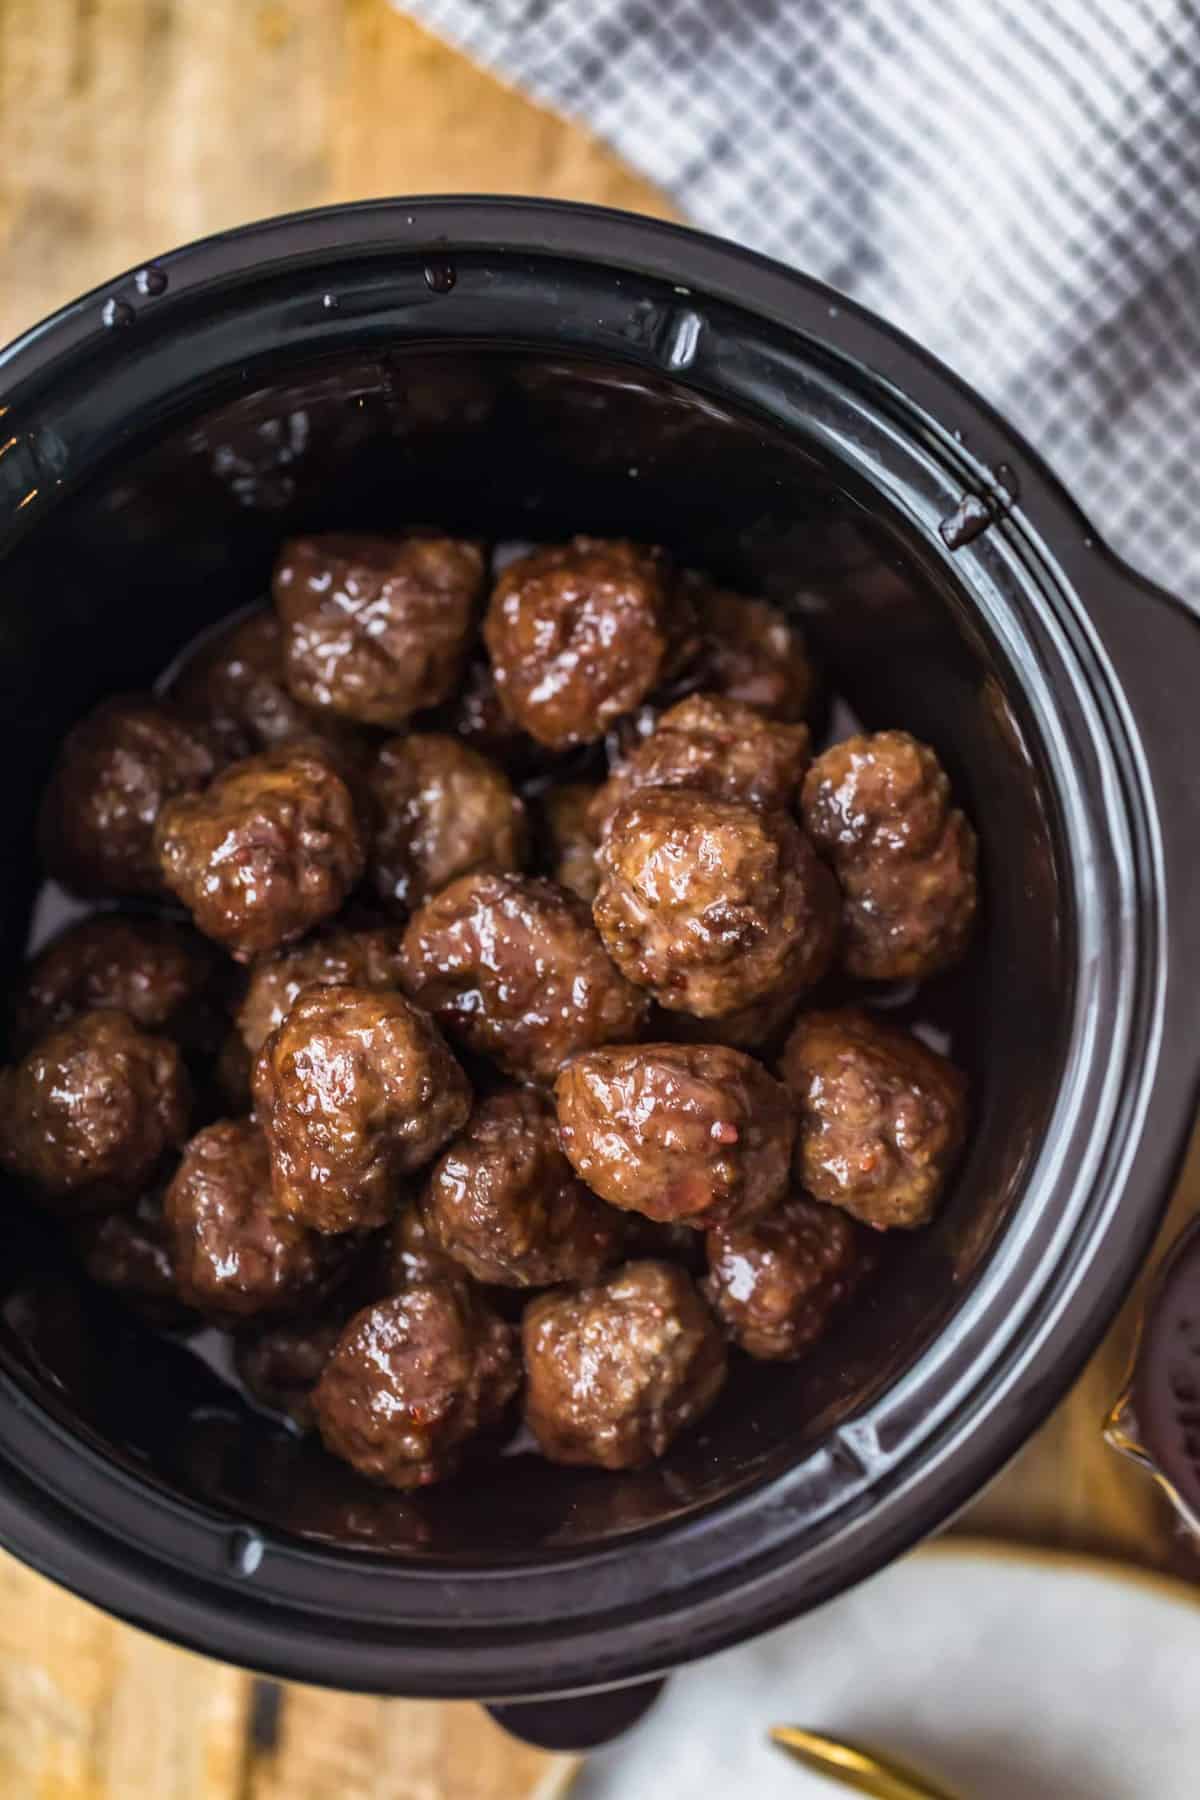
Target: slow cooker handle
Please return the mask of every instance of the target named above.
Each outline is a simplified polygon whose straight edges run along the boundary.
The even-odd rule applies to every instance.
[[[656,1701],[666,1681],[659,1679],[578,1696],[487,1706],[487,1711],[510,1734],[542,1749],[559,1752],[586,1751],[608,1743],[636,1724]]]

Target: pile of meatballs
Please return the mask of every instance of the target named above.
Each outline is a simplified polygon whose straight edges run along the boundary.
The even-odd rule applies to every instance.
[[[900,730],[853,737],[811,757],[814,672],[800,633],[777,609],[680,570],[657,548],[584,538],[519,556],[494,573],[481,545],[415,529],[395,536],[313,535],[283,544],[266,606],[198,643],[157,691],[109,699],[69,732],[43,798],[39,841],[45,875],[96,905],[35,955],[10,1002],[8,1064],[0,1074],[0,1161],[27,1200],[51,1212],[88,1275],[162,1330],[227,1329],[245,1388],[369,1478],[403,1490],[435,1481],[510,1438],[521,1411],[539,1451],[554,1462],[627,1469],[657,1458],[719,1395],[731,1353],[777,1362],[805,1355],[871,1275],[879,1233],[929,1221],[964,1139],[966,1082],[950,1062],[873,1010],[827,997],[935,975],[963,956],[976,914],[975,839],[933,750]]]

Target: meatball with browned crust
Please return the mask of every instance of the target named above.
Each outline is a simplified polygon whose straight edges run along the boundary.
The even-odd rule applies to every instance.
[[[728,1221],[752,1218],[775,1204],[786,1191],[795,1130],[793,1110],[786,1090],[749,1056],[720,1045],[653,1044],[597,1050],[574,1058],[560,1073],[555,1092],[562,1148],[585,1183],[612,1205],[662,1221],[677,1221],[703,1230]]]
[[[596,842],[589,823],[589,808],[601,789],[596,783],[568,783],[549,787],[539,798],[547,870],[552,879],[575,894],[590,907],[599,886],[599,872],[595,858]]]
[[[247,1049],[256,1056],[266,1038],[283,1022],[299,994],[307,987],[335,985],[384,990],[400,988],[402,968],[402,931],[396,926],[354,928],[337,924],[254,962],[250,968],[244,994],[237,1016],[237,1025]]]
[[[185,1048],[214,1049],[227,1016],[221,1003],[222,974],[213,948],[187,927],[162,919],[104,912],[66,927],[26,967],[13,999],[12,1043],[17,1052],[32,1046],[45,1032],[86,1011],[102,1007],[123,1011],[142,1029],[165,1031]]]
[[[495,583],[483,628],[500,700],[510,718],[538,742],[556,751],[598,740],[612,721],[635,706],[658,682],[671,650],[671,584],[662,552],[620,540],[607,541],[577,536],[570,544],[539,550],[512,563]]]
[[[482,1283],[518,1288],[592,1279],[621,1254],[626,1220],[580,1182],[560,1148],[555,1110],[541,1094],[526,1090],[498,1093],[483,1101],[434,1167],[421,1202],[421,1213],[435,1243]]]
[[[685,788],[772,811],[789,811],[798,801],[801,781],[808,765],[810,739],[807,725],[774,722],[746,705],[711,694],[695,694],[662,712],[652,733],[636,745],[599,791],[588,814],[593,837],[601,841],[621,803],[645,788]]]
[[[647,788],[618,808],[598,856],[603,878],[593,909],[596,926],[610,956],[627,979],[649,990],[664,1008],[710,1018],[733,1012],[771,996],[802,993],[826,972],[835,951],[839,900],[835,882],[795,824],[787,815],[683,789]]]
[[[175,1278],[161,1192],[154,1188],[142,1195],[133,1209],[82,1220],[75,1228],[74,1241],[87,1277],[119,1298],[130,1310],[154,1326],[169,1330],[195,1321],[193,1312],[183,1303]]]
[[[485,874],[462,877],[425,904],[408,924],[404,944],[406,990],[418,1003],[429,1008],[452,1036],[475,1053],[491,1057],[509,1074],[520,1079],[550,1081],[567,1057],[595,1045],[637,1037],[648,1003],[613,967],[597,935],[587,908],[574,895],[546,880],[510,875]]]
[[[742,702],[775,719],[787,722],[803,721],[812,706],[817,678],[800,629],[774,606],[764,600],[746,597],[693,578],[687,584],[703,638],[703,658],[707,685],[732,700]]]
[[[228,767],[203,794],[178,799],[164,806],[155,830],[156,847],[165,883],[189,909],[198,927],[243,962],[302,935],[338,911],[365,869],[367,839],[343,763],[317,740],[301,740]]]
[[[400,1179],[430,1160],[467,1119],[472,1099],[469,1084],[430,1018],[399,994],[353,986],[323,986],[303,990],[284,1020],[262,1045],[252,1078],[255,1107],[270,1149],[275,1207],[279,1212],[320,1232],[337,1233],[380,1226],[392,1217],[401,1196]]]
[[[66,1213],[108,1210],[148,1185],[168,1152],[183,1143],[187,1133],[192,1091],[177,1047],[169,1038],[144,1032],[122,1011],[100,1009],[83,1013],[42,1037],[21,1063],[0,1072],[0,1165],[35,1184],[48,1204]]]
[[[815,761],[804,783],[803,808],[806,827],[819,851],[832,863],[842,889],[843,959],[847,972],[861,979],[891,980],[927,977],[959,961],[967,945],[977,909],[976,837],[961,810],[952,806],[948,780],[933,750],[903,731],[886,731],[837,743]]]
[[[544,1455],[554,1462],[617,1469],[638,1467],[664,1454],[676,1437],[705,1413],[722,1389],[726,1373],[725,1350],[719,1330],[685,1271],[669,1263],[645,1261],[625,1265],[600,1283],[570,1292],[553,1292],[531,1302],[524,1314],[522,1332],[526,1370],[525,1417]]]
[[[218,765],[214,751],[202,733],[168,705],[150,696],[133,695],[104,702],[68,733],[43,796],[39,825],[41,855],[46,872],[76,893],[92,896],[162,893],[163,880],[154,842],[155,824],[166,804],[175,797],[196,793],[210,781]]]
[[[249,1336],[241,1336],[235,1347],[234,1362],[239,1376],[256,1402],[271,1410],[288,1416],[303,1430],[315,1429],[316,1419],[311,1396],[338,1342],[345,1325],[344,1317],[289,1319],[271,1323]]]
[[[375,833],[370,875],[379,899],[396,911],[407,912],[460,876],[477,870],[508,871],[519,869],[524,858],[526,835],[524,807],[501,768],[454,738],[440,733],[415,734],[390,740],[381,748],[370,770],[368,785],[374,804]]]
[[[454,688],[465,660],[484,577],[483,553],[477,544],[425,532],[394,536],[339,534],[294,538],[283,545],[271,583],[275,606],[283,625],[286,678],[292,695],[303,704],[371,725],[399,728],[414,712],[440,704]]]
[[[790,1360],[802,1356],[825,1332],[874,1265],[861,1228],[837,1208],[817,1204],[795,1192],[770,1212],[748,1223],[718,1227],[707,1235],[709,1273],[701,1288],[731,1339],[750,1355],[763,1360]]]
[[[186,716],[202,725],[227,761],[235,761],[324,729],[321,715],[299,704],[287,687],[284,666],[282,625],[274,611],[263,607],[239,619],[200,645],[184,664],[170,686],[171,697]]]
[[[787,1044],[779,1067],[797,1108],[796,1174],[815,1198],[837,1205],[875,1229],[923,1226],[932,1216],[965,1134],[967,1081],[960,1070],[910,1034],[857,1009],[802,1015]]]
[[[235,1319],[301,1311],[319,1300],[346,1265],[347,1249],[274,1212],[270,1160],[262,1132],[251,1120],[223,1120],[205,1128],[191,1140],[165,1195],[164,1211],[177,1287],[186,1303],[206,1314]]]
[[[452,1474],[472,1436],[499,1425],[520,1381],[514,1330],[497,1317],[464,1279],[411,1284],[393,1297],[363,1309],[347,1324],[312,1396],[316,1418],[325,1446],[367,1477],[401,1489],[426,1485]]]

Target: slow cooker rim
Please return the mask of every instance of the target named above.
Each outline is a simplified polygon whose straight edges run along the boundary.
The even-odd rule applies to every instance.
[[[1002,433],[1002,448],[1011,456],[1015,449],[1019,454],[1022,466],[1022,509],[1028,514],[1030,502],[1044,500],[1052,507],[1066,507],[1074,530],[1086,532],[1081,516],[1028,451],[951,376],[942,371],[920,352],[888,328],[821,287],[800,276],[713,240],[702,239],[683,228],[661,226],[649,221],[635,220],[590,209],[550,206],[541,202],[401,201],[393,203],[370,202],[353,209],[328,209],[322,212],[245,228],[237,233],[207,241],[196,250],[225,249],[232,239],[239,245],[248,245],[283,228],[286,237],[316,221],[345,220],[346,214],[393,217],[403,213],[406,219],[422,218],[426,225],[421,248],[427,251],[434,245],[444,248],[438,233],[429,229],[427,220],[439,218],[438,208],[448,208],[450,217],[461,216],[464,209],[483,207],[490,213],[500,209],[509,225],[519,209],[528,208],[527,222],[533,241],[521,248],[545,248],[544,214],[548,211],[554,215],[558,226],[565,221],[584,234],[599,219],[632,231],[641,246],[647,231],[653,236],[666,233],[673,254],[682,255],[689,246],[694,250],[697,263],[710,264],[714,258],[730,265],[729,280],[732,286],[740,273],[742,290],[738,297],[727,302],[744,312],[757,311],[745,294],[746,265],[759,271],[773,288],[782,281],[797,295],[802,294],[827,310],[836,305],[837,310],[829,320],[831,340],[838,337],[834,330],[840,319],[855,318],[860,329],[868,329],[880,346],[887,350],[890,368],[884,379],[891,380],[897,391],[909,399],[908,389],[895,381],[898,365],[892,353],[898,351],[901,360],[913,356],[917,358],[928,381],[944,383],[947,393],[953,395],[956,409],[966,406],[971,417],[973,443],[977,442],[974,414],[978,411],[982,427]],[[627,1658],[621,1669],[621,1677],[626,1678],[714,1647],[724,1639],[719,1631],[697,1634],[694,1625],[675,1623],[674,1629],[682,1641],[667,1644],[671,1626],[665,1618],[662,1632],[642,1632],[637,1661]],[[0,380],[13,367],[25,380],[31,372],[28,365],[21,371],[20,360],[33,347],[46,369],[58,360],[51,341],[55,324],[77,324],[79,311],[90,303],[86,300],[77,303],[36,331],[15,352],[0,360]],[[742,1635],[749,1628],[761,1628],[794,1610],[795,1595],[781,1599],[758,1591],[755,1605],[748,1605],[751,1595],[750,1589],[744,1586],[739,1590],[736,1618],[726,1636]],[[437,1687],[422,1687],[414,1678],[414,1671],[406,1666],[404,1672],[408,1691],[465,1692],[477,1694],[482,1691],[480,1661],[473,1655],[464,1655],[462,1662],[463,1682],[450,1689],[440,1674]],[[587,1654],[586,1644],[571,1658],[556,1657],[555,1667],[569,1683],[577,1679],[580,1685],[591,1685],[589,1677],[616,1678],[604,1673],[600,1660]],[[299,1674],[313,1680],[315,1672],[311,1659],[296,1663],[289,1661],[280,1662],[273,1653],[259,1650],[244,1654],[225,1642],[220,1646],[226,1654],[240,1655],[260,1666],[276,1666],[282,1673]],[[878,1553],[856,1563],[853,1572],[855,1578],[893,1552],[901,1540],[909,1541],[931,1522],[925,1516],[922,1521],[911,1520],[893,1532],[894,1543],[877,1547]],[[350,1675],[351,1684],[387,1687],[391,1684],[378,1673],[387,1663],[387,1646],[383,1646],[384,1655],[370,1671],[361,1657],[356,1665],[353,1657],[342,1661],[342,1669],[348,1672],[355,1666],[361,1671],[359,1676]],[[1080,1361],[1104,1323],[1107,1316],[1103,1306],[1098,1310],[1094,1301],[1087,1307],[1092,1321],[1082,1338],[1077,1335],[1074,1351],[1076,1363]],[[189,1609],[181,1603],[181,1610],[176,1620],[177,1634],[204,1648],[213,1648],[214,1637],[205,1632],[199,1637],[193,1636],[184,1621],[183,1613]],[[547,1675],[544,1668],[541,1673],[518,1685],[499,1689],[507,1694],[543,1691]],[[1157,1206],[1147,1203],[1140,1218],[1137,1237],[1145,1240],[1157,1219]],[[977,1464],[971,1464],[970,1474],[964,1470],[957,1484],[963,1491],[962,1495],[978,1486],[981,1479]],[[236,1610],[243,1614],[254,1607],[251,1597],[254,1582],[241,1582]],[[1065,1386],[1074,1370],[1075,1362],[1065,1369],[1061,1358],[1055,1365],[1053,1384],[1056,1388]],[[410,1564],[401,1571],[405,1576],[415,1575],[419,1579],[436,1580],[440,1574],[436,1567],[415,1570]],[[185,249],[164,261],[174,283],[176,267],[195,253]],[[127,1611],[112,1594],[92,1593],[94,1597],[122,1612]],[[672,1525],[658,1527],[650,1542],[659,1546],[672,1531]],[[10,1488],[8,1499],[12,1504],[3,1509],[13,1517],[21,1511],[15,1490]],[[493,1653],[493,1667],[498,1671],[505,1660],[511,1661],[511,1655],[502,1648]],[[143,1615],[159,1629],[172,1630],[170,1622],[164,1623],[159,1612]],[[703,288],[699,278],[686,271],[695,294],[707,296],[710,290]],[[1010,1428],[1007,1437],[1024,1436],[1029,1422],[1023,1417],[1014,1431]],[[1048,1409],[1047,1388],[1043,1386],[1036,1410],[1039,1415]],[[592,262],[595,256],[579,246],[576,253],[578,261]],[[29,1558],[45,1566],[32,1542],[26,1545]],[[97,292],[112,296],[123,291],[121,282]],[[1009,1453],[1010,1445],[993,1454],[993,1467]],[[1128,1244],[1120,1261],[1125,1268],[1133,1259]],[[844,342],[834,341],[831,348],[846,355]],[[236,1578],[222,1572],[221,1579],[236,1588]],[[342,1681],[347,1675],[340,1670],[332,1670],[332,1677]],[[86,324],[86,335],[90,337],[96,330],[95,324]],[[397,1646],[390,1647],[392,1664],[397,1660]],[[957,1503],[953,1494],[946,1488],[950,1507]],[[251,261],[257,272],[260,266],[260,258],[254,257]],[[753,1496],[742,1496],[748,1500],[761,1495],[762,1489],[756,1489]],[[590,1563],[595,1568],[595,1553],[587,1552]],[[936,1510],[943,1515],[947,1507],[940,1502]],[[220,1618],[223,1612],[219,1599],[215,1610]],[[685,1528],[694,1528],[695,1520],[686,1520]],[[932,417],[944,425],[944,418],[935,413]],[[1038,490],[1044,480],[1045,495]],[[151,1581],[152,1594],[159,1591]],[[87,1591],[82,1576],[79,1584]],[[573,1677],[566,1664],[575,1670]],[[639,1538],[623,1541],[637,1543]],[[407,252],[411,247],[400,245]]]

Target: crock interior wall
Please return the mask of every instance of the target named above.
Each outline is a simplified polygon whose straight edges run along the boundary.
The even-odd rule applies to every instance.
[[[144,1333],[103,1297],[81,1290],[59,1238],[17,1202],[5,1210],[1,1355],[8,1374],[105,1452],[209,1505],[366,1548],[470,1557],[596,1538],[667,1520],[791,1462],[905,1365],[944,1323],[1003,1223],[1055,1093],[1067,978],[1052,824],[1017,678],[978,633],[942,562],[802,446],[687,390],[609,365],[544,361],[520,351],[466,355],[411,351],[295,367],[233,400],[211,397],[152,444],[112,458],[105,472],[51,509],[6,561],[0,631],[0,725],[5,753],[6,865],[0,932],[9,970],[22,955],[35,879],[32,839],[37,790],[68,724],[101,695],[146,684],[197,630],[263,594],[277,540],[290,528],[393,527],[417,520],[503,539],[618,533],[663,542],[684,560],[799,611],[839,693],[869,726],[904,726],[937,745],[981,837],[984,932],[968,967],[924,992],[914,1015],[948,1029],[973,1082],[972,1141],[943,1214],[931,1232],[893,1244],[871,1296],[809,1360],[792,1368],[738,1363],[726,1395],[702,1428],[652,1471],[621,1476],[556,1470],[518,1456],[417,1498],[380,1495],[251,1411],[186,1349]]]

